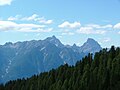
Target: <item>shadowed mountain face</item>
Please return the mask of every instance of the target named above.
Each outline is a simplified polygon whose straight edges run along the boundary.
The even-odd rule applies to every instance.
[[[25,77],[29,77],[35,74],[39,74],[41,72],[48,71],[52,69],[52,68],[56,68],[61,65],[67,63],[70,65],[73,65],[79,60],[87,54],[90,53],[94,53],[102,49],[100,45],[94,40],[89,38],[81,47],[75,45],[75,44],[72,46],[68,46],[64,45],[54,36],[50,37],[49,37],[44,40],[40,40],[36,41],[36,40],[22,42],[12,43],[10,42],[0,46],[0,64],[1,62],[0,69],[0,82],[5,82],[9,80],[13,80],[19,78]]]

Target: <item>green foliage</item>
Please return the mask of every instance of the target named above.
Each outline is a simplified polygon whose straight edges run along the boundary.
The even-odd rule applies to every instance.
[[[110,50],[104,49],[99,52],[96,53],[93,58],[92,54],[88,54],[88,56],[85,56],[82,60],[77,62],[75,66],[68,66],[68,64],[63,65],[58,68],[55,71],[54,69],[48,72],[41,73],[40,75],[35,75],[30,78],[26,79],[19,79],[14,81],[10,81],[4,85],[2,83],[0,86],[0,90],[120,90],[120,48],[115,48],[113,45]]]

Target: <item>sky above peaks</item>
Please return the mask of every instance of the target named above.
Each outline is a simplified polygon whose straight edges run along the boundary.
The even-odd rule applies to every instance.
[[[55,35],[63,44],[68,44],[72,45],[75,43],[80,46],[81,45],[88,39],[86,38],[92,38],[99,42],[102,47],[110,47],[111,45],[120,46],[120,0],[0,0],[0,44],[4,44],[6,42],[11,42],[24,41],[44,39],[51,36]]]

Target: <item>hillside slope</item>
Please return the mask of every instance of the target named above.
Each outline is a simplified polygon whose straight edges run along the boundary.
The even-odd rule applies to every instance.
[[[115,48],[113,45],[110,50],[104,49],[99,52],[95,54],[94,58],[92,58],[92,54],[88,54],[88,56],[85,56],[81,61],[77,62],[75,66],[70,66],[67,64],[61,66],[55,70],[54,69],[48,72],[42,73],[39,75],[35,75],[28,79],[19,79],[14,81],[10,81],[4,85],[0,85],[0,90],[120,90],[120,48]]]

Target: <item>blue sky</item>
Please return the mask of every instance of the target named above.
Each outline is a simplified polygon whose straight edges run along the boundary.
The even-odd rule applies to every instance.
[[[54,35],[58,38],[59,38],[62,43],[72,45],[74,42],[78,45],[82,45],[87,39],[88,38],[92,38],[99,42],[102,47],[110,47],[111,45],[120,46],[120,0],[0,0],[0,44],[4,44],[6,42],[15,42],[20,41],[31,40],[36,39],[34,40],[44,39],[47,37]]]

